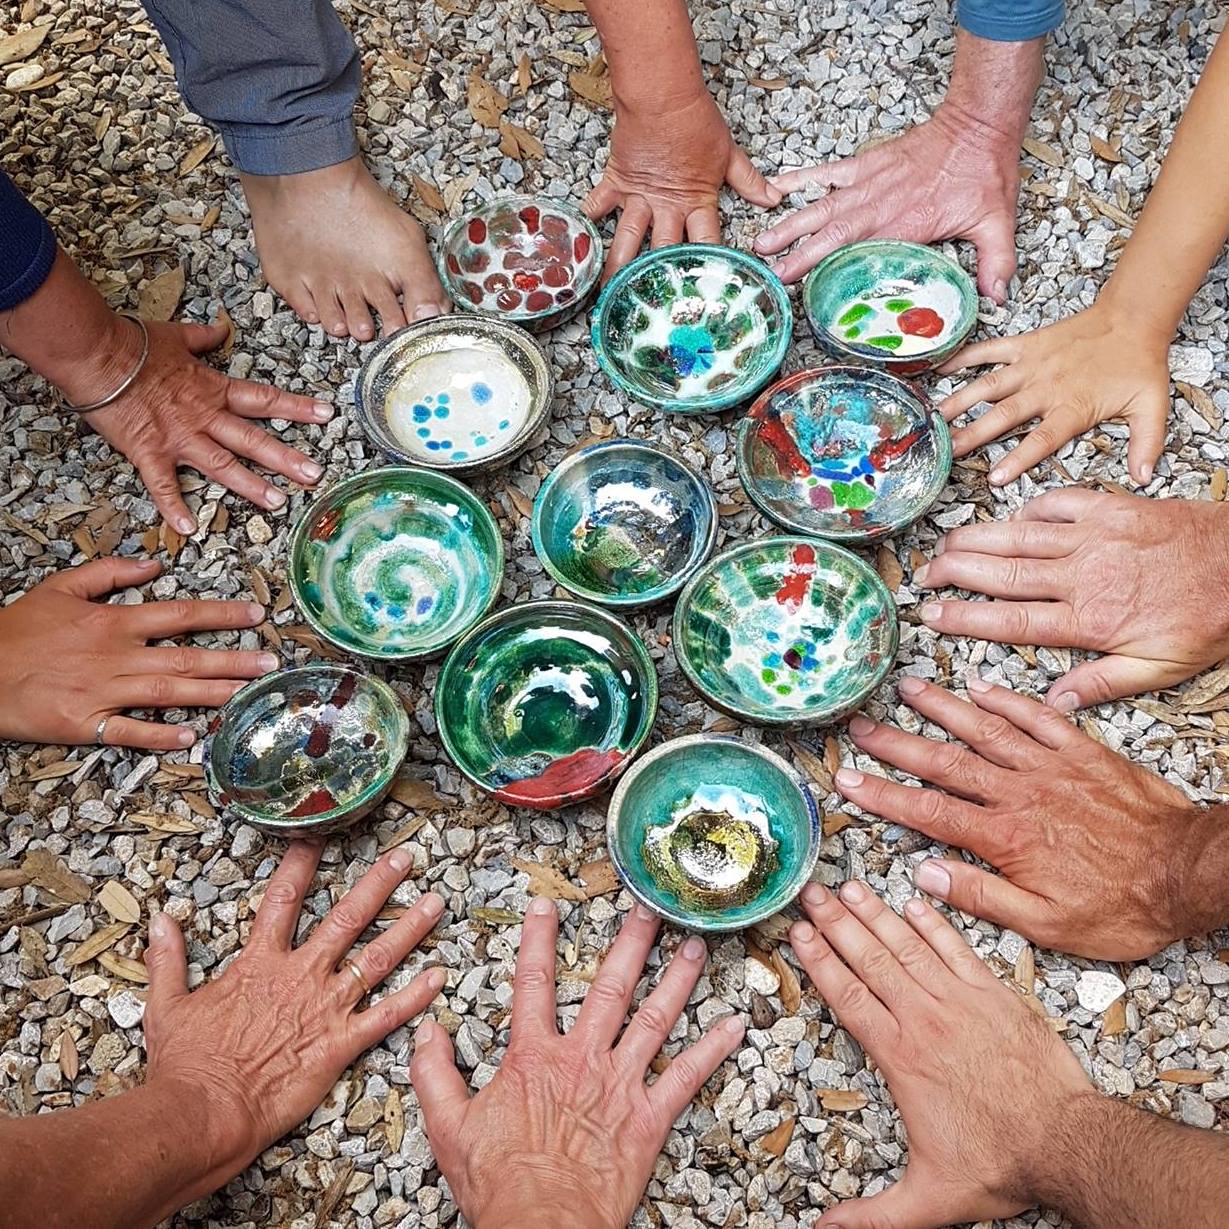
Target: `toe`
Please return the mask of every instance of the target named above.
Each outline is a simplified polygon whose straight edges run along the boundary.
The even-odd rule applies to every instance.
[[[375,329],[368,305],[367,297],[358,283],[344,283],[337,288],[337,296],[344,312],[346,328],[350,335],[360,341],[370,340],[375,334]]]
[[[315,297],[308,285],[302,282],[298,282],[288,288],[283,297],[290,306],[303,321],[310,325],[320,324],[321,315],[316,305]]]
[[[317,293],[315,300],[320,312],[322,324],[327,333],[336,338],[344,338],[349,332],[344,308],[335,290]]]
[[[366,300],[379,315],[382,334],[386,336],[405,326],[407,321],[397,294],[393,287],[384,279],[380,279],[364,289]]]

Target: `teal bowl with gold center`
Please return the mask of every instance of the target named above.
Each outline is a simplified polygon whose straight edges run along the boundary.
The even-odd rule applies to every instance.
[[[561,601],[535,601],[501,610],[482,622],[454,647],[440,671],[435,690],[435,714],[442,744],[455,765],[473,783],[508,805],[549,810],[588,798],[615,781],[642,747],[655,720],[658,696],[657,676],[647,650],[632,630],[614,615],[591,605]]]
[[[467,487],[443,473],[410,467],[388,467],[369,470],[327,488],[300,518],[291,539],[288,573],[294,597],[307,622],[321,635],[345,651],[383,660],[409,660],[439,653],[471,627],[494,605],[502,583],[504,552],[499,530],[489,510]]]
[[[607,849],[620,879],[638,901],[678,925],[699,931],[727,931],[747,927],[783,909],[796,897],[811,876],[818,858],[821,836],[817,807],[803,780],[785,760],[765,748],[725,735],[699,734],[667,741],[642,757],[623,778],[612,797],[607,819]]]
[[[723,246],[707,244],[679,244],[647,252],[618,271],[602,291],[593,314],[590,337],[599,364],[618,389],[641,403],[675,412],[705,413],[722,410],[750,399],[773,378],[784,357],[792,336],[792,314],[785,286],[759,258]]]
[[[807,537],[778,537],[743,543],[713,559],[688,583],[675,607],[672,643],[681,668],[694,687],[712,706],[739,719],[768,726],[830,725],[856,708],[879,686],[892,666],[898,644],[898,625],[894,598],[876,572],[859,557],[831,543]]]

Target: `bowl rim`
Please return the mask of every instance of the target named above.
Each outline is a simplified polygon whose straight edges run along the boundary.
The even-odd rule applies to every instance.
[[[714,709],[740,721],[768,728],[810,727],[831,725],[859,707],[883,682],[892,668],[899,646],[899,619],[895,599],[877,572],[861,557],[843,546],[812,535],[771,535],[738,543],[709,560],[690,580],[679,597],[671,622],[671,636],[677,662],[694,690]],[[801,714],[795,711],[778,715],[762,713],[753,716],[728,704],[703,684],[692,662],[682,647],[684,619],[697,586],[720,567],[740,557],[771,544],[805,545],[842,556],[863,572],[879,595],[883,606],[888,611],[891,631],[889,648],[868,682],[849,703],[812,714]]]
[[[461,502],[469,506],[489,530],[495,545],[491,571],[493,577],[502,578],[505,564],[505,550],[501,533],[493,515],[476,493],[452,476],[426,467],[388,465],[374,466],[339,480],[320,491],[301,514],[292,531],[286,554],[287,574],[295,604],[311,628],[330,643],[348,653],[373,661],[411,661],[430,657],[443,651],[465,634],[489,612],[499,598],[501,585],[494,582],[489,596],[472,618],[469,625],[450,639],[427,648],[393,652],[372,651],[371,646],[360,648],[337,637],[315,614],[304,598],[302,583],[296,566],[302,555],[308,530],[322,508],[340,492],[348,496],[381,474],[408,475],[420,481],[424,478],[452,490]]]
[[[927,513],[948,483],[953,463],[951,435],[947,423],[920,384],[888,370],[855,364],[833,362],[806,369],[782,378],[761,393],[739,424],[734,447],[735,467],[742,487],[757,509],[773,523],[790,532],[839,544],[869,544],[891,536],[912,525]],[[774,396],[828,375],[847,375],[873,383],[887,381],[900,385],[899,394],[916,402],[918,409],[930,418],[932,430],[940,442],[933,495],[922,509],[909,517],[900,517],[872,530],[860,530],[852,526],[821,531],[798,517],[792,518],[772,508],[768,500],[750,480],[750,450],[753,436],[762,420],[762,412]]]
[[[530,333],[514,324],[495,316],[474,314],[457,316],[451,313],[411,323],[375,343],[362,363],[354,380],[353,395],[357,420],[366,437],[385,456],[399,465],[445,473],[468,473],[505,464],[523,452],[551,413],[555,395],[555,380],[552,367],[545,350]],[[371,401],[365,394],[365,386],[374,380],[380,368],[396,350],[420,337],[446,332],[450,329],[467,329],[483,339],[519,346],[528,355],[531,365],[538,374],[538,392],[531,388],[532,405],[523,427],[500,448],[480,458],[434,462],[407,452],[381,425]]]
[[[393,741],[400,749],[380,775],[360,796],[343,806],[308,817],[272,818],[257,809],[235,801],[217,804],[221,809],[268,831],[280,828],[298,830],[326,825],[378,800],[381,795],[392,783],[408,752],[410,735],[409,718],[399,696],[385,680],[342,663],[309,662],[299,666],[285,666],[248,682],[221,706],[202,745],[202,761],[207,789],[216,798],[225,792],[211,754],[214,741],[230,709],[232,714],[245,700],[250,701],[252,694],[275,680],[286,680],[290,675],[327,673],[357,677],[360,686],[370,686],[396,716]]]
[[[441,238],[435,260],[440,280],[450,300],[465,313],[483,318],[500,320],[506,323],[536,323],[574,312],[596,285],[604,265],[604,243],[594,222],[570,202],[560,202],[546,196],[527,193],[503,192],[464,212],[448,224]],[[452,283],[453,275],[446,265],[446,257],[457,234],[476,217],[492,212],[501,207],[515,205],[520,208],[532,204],[541,207],[548,204],[551,211],[564,215],[589,235],[595,252],[602,258],[595,260],[592,272],[583,282],[575,284],[576,296],[575,301],[534,312],[523,311],[495,312],[480,307],[453,294]]]
[[[958,261],[938,247],[902,239],[872,238],[852,242],[832,251],[814,266],[803,281],[801,295],[803,311],[814,335],[827,347],[840,354],[880,364],[889,369],[895,365],[936,364],[961,345],[976,326],[979,297],[976,285]],[[956,275],[956,280],[962,292],[962,313],[960,325],[946,342],[925,351],[905,356],[887,355],[839,338],[815,318],[811,308],[812,295],[818,283],[838,261],[868,250],[884,247],[909,250],[919,259],[928,260],[945,267]]]
[[[630,609],[652,605],[677,592],[707,560],[715,547],[718,530],[718,511],[715,498],[709,485],[695,468],[669,449],[640,440],[621,437],[599,441],[573,449],[551,471],[543,481],[532,507],[530,520],[531,542],[536,556],[551,577],[561,586],[582,600],[613,608]],[[580,585],[565,575],[547,549],[542,533],[542,520],[547,499],[558,488],[564,477],[583,459],[598,454],[617,451],[669,460],[685,473],[690,484],[700,495],[706,520],[703,533],[697,536],[690,559],[684,568],[653,590],[637,593],[604,594]]]
[[[695,746],[710,746],[714,744],[733,744],[762,759],[785,777],[801,797],[808,817],[809,842],[807,852],[790,881],[796,888],[786,905],[794,900],[809,880],[819,859],[821,844],[819,807],[802,774],[780,754],[767,747],[733,735],[701,732],[666,740],[643,755],[626,772],[616,786],[608,807],[606,829],[607,851],[621,883],[637,901],[661,917],[689,930],[713,933],[743,930],[778,912],[784,905],[776,905],[736,923],[697,923],[694,918],[686,918],[651,897],[629,876],[619,849],[618,830],[624,802],[637,776],[656,761]]]
[[[751,399],[770,381],[779,369],[792,342],[794,318],[786,287],[768,265],[757,256],[723,244],[703,243],[678,243],[644,252],[617,271],[602,288],[592,313],[590,328],[590,343],[599,365],[618,390],[644,405],[672,412],[697,414],[720,412]],[[615,295],[644,268],[685,253],[718,257],[743,270],[754,271],[778,306],[783,326],[772,341],[772,361],[764,378],[750,388],[726,391],[706,397],[670,398],[647,392],[626,377],[606,355],[604,339],[605,323]]]
[[[594,604],[581,601],[549,598],[511,604],[491,613],[456,641],[439,669],[434,690],[433,711],[440,743],[449,760],[465,778],[487,794],[494,795],[497,791],[470,770],[458,755],[448,720],[443,716],[442,703],[447,690],[446,680],[449,670],[472,641],[504,623],[533,611],[545,618],[558,613],[593,616],[627,638],[633,657],[637,660],[644,683],[646,702],[641,725],[625,759],[614,775],[621,775],[632,762],[647,741],[656,722],[659,699],[659,682],[656,669],[646,646],[633,627],[610,610]],[[597,794],[614,778],[608,774],[593,785],[564,794],[547,809],[555,809],[585,800]]]

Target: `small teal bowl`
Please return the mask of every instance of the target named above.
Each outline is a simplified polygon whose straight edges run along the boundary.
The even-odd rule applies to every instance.
[[[803,288],[803,308],[817,342],[836,357],[854,357],[899,375],[915,375],[936,368],[960,348],[976,323],[978,300],[976,287],[958,263],[936,248],[900,240],[873,239],[842,246],[821,261],[806,278]]]
[[[792,312],[785,287],[760,259],[721,245],[680,244],[645,253],[617,272],[599,295],[591,326],[592,345],[600,366],[620,390],[645,405],[683,413],[714,413],[750,399],[773,378],[792,339]]]
[[[665,918],[687,929],[712,932],[731,931],[751,926],[786,907],[808,882],[818,859],[821,836],[818,808],[801,778],[785,760],[769,750],[728,736],[699,734],[668,741],[642,757],[623,778],[612,797],[607,820],[607,849],[620,879],[638,901]]]
[[[650,605],[677,591],[711,554],[717,534],[717,509],[709,486],[691,467],[660,448],[630,440],[606,440],[574,451],[553,470],[541,487],[531,515],[533,549],[551,577],[576,595],[607,606],[627,608]]]

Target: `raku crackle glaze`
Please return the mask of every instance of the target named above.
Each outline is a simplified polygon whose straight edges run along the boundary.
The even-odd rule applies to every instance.
[[[344,667],[315,664],[270,674],[245,686],[226,703],[212,722],[204,749],[205,777],[212,801],[234,816],[286,836],[333,831],[354,822],[373,809],[388,789],[409,745],[409,721],[399,699],[385,683]]]
[[[455,764],[471,781],[508,803],[543,810],[590,797],[619,775],[647,738],[657,711],[657,679],[644,645],[625,624],[600,609],[575,603],[546,601],[529,603],[497,612],[454,647],[440,673],[436,688],[436,715],[442,743]]]
[[[712,705],[739,718],[767,725],[820,724],[832,722],[858,706],[885,678],[896,652],[898,631],[894,599],[873,569],[848,551],[819,539],[782,537],[744,543],[715,558],[687,585],[675,609],[672,638],[679,662],[690,681]]]
[[[819,825],[816,805],[799,777],[784,760],[762,747],[720,735],[696,735],[670,741],[646,754],[629,772],[617,788],[608,813],[607,842],[618,875],[641,902],[681,925],[700,930],[727,930],[747,926],[785,907],[810,876],[819,852]]]
[[[312,627],[342,648],[375,658],[410,659],[440,651],[475,623],[494,603],[502,581],[503,549],[498,529],[488,509],[464,485],[445,475],[422,469],[390,467],[368,471],[330,487],[310,506],[296,527],[291,544],[289,575],[297,603]]]
[[[752,397],[772,377],[782,361],[792,335],[792,316],[785,288],[761,261],[734,250],[714,245],[684,244],[645,253],[615,274],[600,296],[592,323],[592,341],[599,363],[618,388],[645,404],[682,412],[705,412],[726,408]]]
[[[899,531],[923,515],[942,491],[950,472],[952,456],[949,429],[919,389],[890,374],[853,366],[830,366],[791,375],[766,391],[741,423],[735,450],[739,477],[752,500],[770,518],[789,530],[852,543],[870,542]]]

